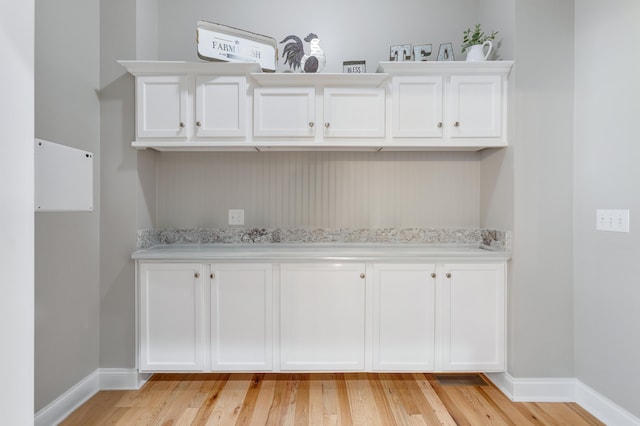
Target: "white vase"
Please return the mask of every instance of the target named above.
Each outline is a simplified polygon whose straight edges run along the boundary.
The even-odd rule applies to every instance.
[[[491,41],[487,40],[483,44],[479,44],[471,46],[467,49],[466,61],[484,61],[488,58],[492,51],[492,45]],[[486,45],[488,48],[485,55],[484,48]]]

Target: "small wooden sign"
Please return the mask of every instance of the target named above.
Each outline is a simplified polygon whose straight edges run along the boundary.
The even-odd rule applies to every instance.
[[[366,73],[366,61],[344,61],[343,64],[343,72],[346,73]]]

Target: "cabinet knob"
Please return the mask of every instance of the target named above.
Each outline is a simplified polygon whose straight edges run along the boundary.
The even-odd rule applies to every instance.
[[[454,123],[454,127],[459,127],[460,125],[461,124],[457,121],[455,122]]]
[[[330,127],[330,123],[328,122],[325,123],[325,128],[329,128]]]
[[[194,275],[195,278],[199,278],[200,276],[200,275],[197,271]]]
[[[436,273],[431,273],[431,277],[434,278],[436,278],[437,274],[436,276]]]
[[[314,126],[314,122],[309,122],[308,124],[310,128],[313,128]]]
[[[438,128],[442,128],[443,127],[443,123],[442,122],[438,122],[437,125]]]
[[[180,122],[179,125],[180,128],[184,128],[185,127],[185,123],[184,122]]]
[[[201,127],[201,122],[200,121],[196,121],[196,123],[195,123],[197,127]]]
[[[214,279],[215,278],[215,274],[213,273],[211,273],[210,276],[211,279]]]
[[[445,274],[446,278],[451,278],[451,273],[447,273]]]
[[[365,274],[363,273],[361,273],[360,276],[361,279],[364,279],[365,278]]]

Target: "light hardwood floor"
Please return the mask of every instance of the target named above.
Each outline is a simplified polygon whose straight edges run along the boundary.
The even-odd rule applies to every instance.
[[[575,403],[513,403],[482,375],[439,375],[418,373],[400,374],[343,373],[320,374],[214,374],[156,374],[138,391],[101,391],[70,415],[61,425],[335,425],[518,425],[603,425]]]

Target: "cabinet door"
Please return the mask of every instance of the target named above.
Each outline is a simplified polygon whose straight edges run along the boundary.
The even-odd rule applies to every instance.
[[[263,264],[219,264],[210,266],[211,290],[211,370],[272,370],[272,266]]]
[[[325,88],[324,93],[324,137],[385,137],[385,93],[383,88]]]
[[[280,348],[281,370],[328,371],[360,370],[364,369],[365,350],[365,266],[360,264],[324,265],[285,264],[281,266],[281,323]]]
[[[405,76],[401,77],[394,77],[392,83],[392,115],[393,137],[430,137],[441,138],[443,134],[443,85],[441,76]]]
[[[435,266],[431,264],[423,265],[389,265],[374,265],[373,312],[373,370],[393,371],[433,371],[435,351]]]
[[[443,370],[448,371],[505,371],[505,336],[506,332],[505,321],[505,264],[492,264],[460,265],[450,264],[444,265],[443,294],[443,317],[442,321],[443,339]]]
[[[187,78],[183,76],[141,76],[136,79],[136,121],[138,138],[187,138],[187,133],[186,125],[187,121]]]
[[[309,87],[301,87],[299,88],[255,88],[254,93],[254,136],[275,137],[313,137],[315,133],[315,88]]]
[[[452,138],[495,137],[501,137],[502,117],[502,106],[501,77],[496,75],[478,76],[452,76],[450,81],[451,87],[449,124]]]
[[[246,78],[229,76],[197,76],[196,81],[196,108],[195,135],[199,137],[246,137]]]
[[[140,329],[139,368],[144,371],[183,370],[197,371],[203,369],[203,305],[202,266],[198,264],[181,263],[175,264],[142,263],[139,272],[139,319]]]

